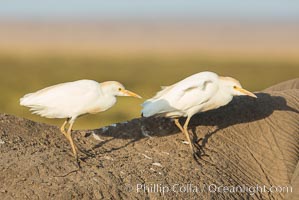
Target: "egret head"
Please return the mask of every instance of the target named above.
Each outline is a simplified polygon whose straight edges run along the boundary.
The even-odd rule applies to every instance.
[[[239,81],[233,78],[229,77],[220,77],[221,83],[222,84],[224,89],[231,94],[233,95],[231,96],[240,96],[245,95],[250,96],[256,98],[257,98],[257,96],[251,92],[247,91],[248,90],[243,89]]]
[[[135,93],[125,89],[125,88],[121,83],[114,81],[106,81],[108,82],[101,83],[101,85],[105,91],[105,92],[109,92],[111,95],[118,96],[130,96],[138,98],[142,98],[142,97]]]

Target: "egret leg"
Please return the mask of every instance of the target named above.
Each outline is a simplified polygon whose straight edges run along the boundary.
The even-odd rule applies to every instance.
[[[66,135],[66,136],[70,143],[72,148],[73,153],[76,159],[78,158],[76,148],[77,148],[74,143],[71,135],[72,125],[73,127],[73,122],[71,122],[67,132]]]
[[[191,116],[188,116],[186,120],[183,128],[184,130],[183,131],[185,135],[187,138],[188,142],[190,146],[191,151],[194,152],[193,145],[191,141],[190,136],[188,132],[188,125],[191,118]]]
[[[63,124],[60,129],[60,130],[64,135],[70,142],[72,146],[72,150],[74,145],[75,151],[75,152],[79,151],[83,153],[88,156],[93,156],[93,154],[91,154],[77,147],[73,141],[71,137],[72,136],[69,136],[65,129],[67,128],[65,128],[67,124],[70,121],[69,117]],[[72,144],[73,142],[73,146]],[[73,151],[74,153],[74,150]],[[76,155],[75,156],[76,158]]]
[[[60,130],[69,141],[70,141],[69,137],[70,138],[68,135],[66,130],[66,126],[70,119],[68,118],[63,124],[60,129]],[[77,146],[73,143],[76,149],[77,150],[78,150]]]
[[[174,119],[174,121],[176,125],[181,131],[183,133],[184,133],[184,129],[183,128],[179,122],[179,119]]]
[[[65,127],[69,120],[67,119],[63,124],[60,129],[60,130],[67,138],[66,133]]]

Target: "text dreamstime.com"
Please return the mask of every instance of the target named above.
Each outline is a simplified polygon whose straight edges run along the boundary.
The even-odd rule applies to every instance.
[[[201,193],[205,192],[214,193],[247,193],[251,195],[253,195],[256,193],[291,193],[292,191],[292,187],[290,186],[278,186],[254,185],[253,186],[245,185],[228,186],[213,184],[208,185],[204,184],[200,186],[192,184],[174,184],[170,185],[162,184],[137,184],[135,190],[138,194],[143,192],[148,193],[160,193],[163,195],[166,193],[174,192],[175,193]],[[134,188],[131,189],[134,191]]]

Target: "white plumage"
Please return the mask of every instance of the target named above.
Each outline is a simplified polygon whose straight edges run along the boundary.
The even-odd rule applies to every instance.
[[[98,109],[102,111],[105,111],[116,103],[116,97],[111,94],[105,94],[105,88],[102,88],[100,83],[92,80],[81,80],[77,81],[71,82],[55,85],[46,88],[33,93],[28,94],[19,100],[21,105],[29,107],[33,114],[37,114],[47,118],[76,118],[76,117],[90,112],[90,111]]]
[[[190,76],[170,86],[164,87],[152,98],[147,100],[143,103],[142,116],[146,117],[155,116],[161,116],[175,118],[175,123],[181,131],[185,133],[191,148],[193,151],[193,148],[187,129],[188,124],[190,119],[194,114],[218,108],[227,104],[233,99],[233,96],[242,95],[247,95],[257,98],[254,94],[242,88],[238,80],[228,77],[222,77],[212,72],[202,72]],[[179,124],[178,117],[187,117],[184,128]]]
[[[101,83],[91,80],[80,80],[78,81],[63,83],[45,88],[34,93],[27,94],[20,99],[20,105],[29,107],[33,114],[36,114],[48,118],[67,118],[66,122],[62,125],[61,130],[64,135],[69,139],[75,156],[77,157],[76,150],[71,137],[71,129],[73,124],[77,117],[87,114],[92,114],[104,111],[113,106],[116,102],[116,96],[131,96],[141,98],[140,96],[130,91],[125,89],[121,83],[114,81],[109,81]],[[68,122],[71,125],[66,133],[65,126]]]

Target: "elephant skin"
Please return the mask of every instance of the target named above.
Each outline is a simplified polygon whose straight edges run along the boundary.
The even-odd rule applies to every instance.
[[[74,132],[74,139],[80,148],[88,150],[91,155],[81,154],[81,169],[77,170],[76,162],[71,154],[69,145],[57,127],[39,123],[5,114],[0,114],[0,153],[1,157],[0,168],[0,199],[152,199],[284,199],[293,200],[299,198],[299,86],[299,79],[289,81],[279,84],[257,93],[258,98],[238,97],[226,106],[219,109],[197,114],[191,119],[189,131],[195,143],[197,151],[195,158],[190,152],[189,146],[184,144],[185,136],[179,131],[171,120],[166,118],[140,118],[93,130],[82,130]],[[271,192],[261,191],[265,189],[278,189],[284,190],[279,192]]]

